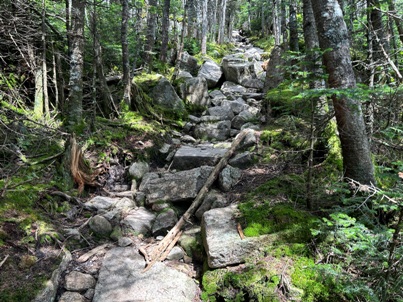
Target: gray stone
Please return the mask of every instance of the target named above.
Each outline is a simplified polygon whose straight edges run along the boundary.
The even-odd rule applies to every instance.
[[[196,58],[190,55],[186,52],[187,51],[183,52],[180,59],[179,66],[180,70],[183,70],[188,72],[193,76],[197,76],[198,70],[199,70],[199,66]]]
[[[244,55],[245,59],[252,60],[260,61],[261,59],[261,54],[264,53],[264,50],[260,48],[254,47],[252,47],[245,51]]]
[[[104,217],[100,215],[95,215],[97,216],[92,217],[89,223],[89,226],[92,231],[96,234],[102,236],[109,236],[112,231],[112,226],[110,222]]]
[[[211,190],[204,199],[202,203],[195,213],[195,217],[200,220],[201,220],[204,213],[212,208],[223,207],[228,205],[228,201],[227,200],[224,196],[223,194],[216,190]]]
[[[91,288],[92,289],[89,289],[85,292],[84,297],[89,300],[92,301],[93,298],[95,293],[95,290]]]
[[[237,115],[248,108],[249,107],[246,103],[242,98],[238,98],[238,99],[234,101],[230,101],[229,104],[234,114]]]
[[[65,286],[66,290],[71,291],[75,291],[77,292],[84,291],[90,288],[94,288],[96,283],[96,281],[94,277],[88,274],[85,274],[77,271],[73,271],[66,275],[65,280]]]
[[[198,73],[198,76],[206,79],[208,86],[209,89],[212,89],[216,87],[222,75],[221,67],[213,61],[212,60],[208,60],[203,63],[203,64]]]
[[[264,98],[264,94],[262,93],[246,91],[242,94],[242,98],[245,100],[249,99],[253,98],[251,99],[262,100]]]
[[[110,233],[110,238],[115,241],[117,241],[121,238],[123,234],[120,226],[116,225],[117,226],[114,226],[111,235]]]
[[[118,241],[118,246],[123,247],[125,247],[133,244],[133,241],[128,237],[120,237]]]
[[[142,192],[136,192],[135,198],[136,204],[137,205],[141,207],[142,206],[144,206],[146,198],[146,195]]]
[[[227,149],[216,148],[204,146],[191,147],[189,146],[183,146],[179,148],[174,157],[171,168],[181,170],[190,169],[205,165],[209,166],[213,166],[217,164],[219,160],[223,157],[227,150]]]
[[[223,94],[221,90],[215,90],[211,92],[210,93],[211,103],[215,106],[220,106],[222,102],[222,101],[227,100],[227,97]]]
[[[154,237],[160,235],[165,236],[170,229],[176,224],[178,220],[177,213],[171,208],[165,210],[158,214],[156,218],[152,227],[152,231]]]
[[[66,291],[68,292],[64,292],[58,301],[61,302],[86,302],[86,298],[77,292],[72,292]]]
[[[142,207],[138,208],[140,209],[130,211],[128,215],[123,219],[121,223],[125,226],[129,228],[137,234],[141,234],[146,235],[150,233],[152,225],[155,219],[155,214],[149,211]]]
[[[236,96],[234,97],[242,96],[247,93],[247,89],[244,87],[235,83],[229,81],[225,81],[227,82],[224,82],[221,88],[221,90],[225,96]]]
[[[262,90],[264,86],[264,81],[261,80],[257,78],[247,78],[242,80],[241,85],[247,88],[254,88],[260,90]]]
[[[195,301],[199,290],[198,287],[192,279],[184,274],[166,266],[164,263],[158,262],[153,265],[148,271],[143,272],[146,264],[143,256],[139,255],[133,248],[128,247],[126,248],[119,247],[108,251],[104,259],[95,290],[93,302],[103,302],[110,301],[117,302],[140,301],[159,302],[164,301],[187,302]]]
[[[189,78],[185,79],[183,83],[180,84],[180,96],[187,104],[191,104],[200,107],[205,107],[209,106],[211,101],[208,94],[208,89],[206,79],[201,77],[197,77],[193,78]]]
[[[239,180],[242,174],[240,169],[228,165],[228,166],[223,169],[219,175],[219,184],[220,188],[224,191],[229,191]]]
[[[164,143],[162,147],[159,150],[160,153],[163,154],[168,154],[172,146],[172,145],[165,143]]]
[[[185,135],[180,138],[181,142],[186,143],[188,143],[193,144],[197,142],[196,139],[189,135]]]
[[[141,180],[141,179],[144,175],[145,174],[149,172],[150,168],[149,169],[149,164],[145,162],[135,162],[130,166],[129,171],[130,176],[137,180]]]
[[[196,126],[194,132],[195,137],[205,140],[219,141],[223,141],[229,138],[230,134],[231,125],[231,121],[222,121],[215,123],[201,123],[197,125]]]
[[[107,210],[111,208],[119,199],[120,198],[113,198],[101,196],[96,196],[86,203],[85,202],[85,207],[92,210]]]
[[[221,106],[223,105],[219,106],[211,107],[207,110],[209,115],[214,116],[219,116],[226,120],[231,120],[234,116],[231,106],[227,105],[228,106]]]
[[[229,160],[229,164],[234,167],[241,168],[245,168],[251,165],[254,161],[253,154],[248,151],[247,151],[240,154],[234,155],[236,156]]]
[[[174,247],[173,247],[169,254],[168,253],[167,260],[179,260],[183,258],[184,256],[184,252],[180,247],[176,246]]]
[[[203,123],[212,123],[221,121],[226,120],[226,117],[224,116],[219,116],[205,115],[200,118],[200,122]]]
[[[159,201],[169,201],[174,202],[187,201],[195,198],[199,191],[210,174],[213,168],[205,166],[194,169],[172,173],[163,173],[160,175],[153,173],[149,173],[152,177],[145,177],[140,186],[140,190],[146,194],[148,203],[152,204]]]
[[[242,126],[240,130],[250,129],[258,131],[259,129],[260,131],[260,126],[250,122],[248,122],[243,125]]]
[[[261,247],[275,240],[275,235],[257,237],[245,238],[242,240],[237,230],[237,223],[236,219],[239,215],[239,211],[235,205],[224,208],[219,208],[210,210],[204,213],[202,221],[202,234],[203,242],[207,256],[208,264],[210,268],[218,268],[237,264],[245,262],[245,259],[253,253],[258,252]]]
[[[165,78],[161,78],[151,92],[151,97],[154,102],[158,105],[166,109],[181,113],[185,111],[185,105],[183,101],[179,97],[169,81]]]
[[[255,133],[256,132],[252,130],[248,132],[246,136],[242,141],[240,145],[240,148],[247,148],[256,145],[257,141]]]
[[[176,78],[177,79],[179,80],[182,79],[192,78],[193,77],[189,72],[182,70],[180,70]]]
[[[163,211],[163,210],[168,208],[171,207],[171,204],[166,202],[155,202],[157,203],[153,203],[151,209],[155,212],[159,212]]]
[[[243,111],[232,119],[231,124],[232,128],[239,129],[241,129],[243,125],[247,123],[248,122],[254,121],[256,120],[256,116],[252,114],[249,110],[245,110]]]
[[[188,118],[192,123],[196,124],[200,122],[200,118],[192,115],[189,115]]]
[[[223,71],[226,81],[228,81],[243,85],[246,80],[256,78],[256,75],[253,63],[247,62],[240,58],[233,55],[230,55],[223,58],[222,63],[222,67]]]

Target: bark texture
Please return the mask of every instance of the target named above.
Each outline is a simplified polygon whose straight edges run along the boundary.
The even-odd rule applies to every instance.
[[[337,0],[311,0],[318,32],[320,47],[326,51],[323,56],[325,66],[329,75],[328,83],[330,88],[343,89],[345,93],[333,96],[333,102],[342,148],[343,163],[345,172],[345,176],[365,184],[375,183],[374,171],[371,159],[371,155],[360,102],[349,96],[349,89],[357,87],[351,61],[348,31],[343,18],[343,13]]]
[[[84,26],[85,4],[85,0],[72,0],[71,19],[71,34],[70,32],[71,44],[70,69],[69,88],[69,93],[67,105],[68,109],[66,113],[68,126],[73,126],[79,124],[82,120],[83,77],[83,68],[84,46]]]

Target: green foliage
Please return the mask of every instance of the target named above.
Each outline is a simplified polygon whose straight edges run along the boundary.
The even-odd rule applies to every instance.
[[[251,37],[250,40],[252,43],[258,47],[263,49],[266,53],[270,53],[273,47],[274,47],[275,41],[273,36],[269,36],[267,37],[259,38],[255,37]],[[266,59],[268,59],[267,57]]]
[[[403,278],[399,272],[403,269],[402,265],[399,260],[403,255],[403,244],[401,240],[401,223],[393,218],[387,226],[379,223],[378,213],[388,213],[396,218],[402,209],[398,205],[403,199],[403,193],[402,189],[397,188],[390,192],[381,191],[374,191],[362,192],[344,200],[345,206],[329,214],[329,217],[324,217],[318,228],[313,228],[312,233],[316,238],[316,247],[322,260],[322,264],[318,265],[317,269],[327,282],[334,295],[350,301],[354,300],[377,301],[401,301],[403,294],[400,287],[403,283]],[[354,275],[350,271],[354,269]]]
[[[190,55],[194,55],[198,54],[201,50],[200,41],[194,38],[190,38],[186,37],[184,41],[184,51],[187,51]]]

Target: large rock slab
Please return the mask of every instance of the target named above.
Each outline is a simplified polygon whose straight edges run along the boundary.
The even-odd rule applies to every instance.
[[[185,110],[184,102],[180,99],[175,90],[171,84],[167,79],[163,77],[158,82],[156,86],[152,89],[151,93],[151,97],[154,102],[158,105],[166,109],[181,112]]]
[[[231,121],[225,120],[217,122],[213,123],[209,123],[205,122],[196,125],[194,132],[194,136],[201,139],[205,140],[218,141],[224,141],[230,137],[231,123]]]
[[[105,256],[96,287],[93,302],[103,302],[110,301],[117,302],[140,301],[159,302],[164,301],[191,302],[196,300],[198,288],[194,281],[186,275],[171,268],[160,262],[155,263],[150,270],[146,272],[142,272],[145,267],[145,262],[143,256],[139,255],[132,247],[119,247],[111,250]]]
[[[246,81],[251,79],[256,78],[256,72],[255,74],[254,64],[249,62],[244,61],[243,59],[233,55],[230,55],[223,58],[222,63],[222,67],[225,78],[228,81],[243,85]]]
[[[211,101],[209,97],[207,83],[205,78],[201,77],[195,77],[193,78],[186,78],[180,86],[180,93],[182,98],[186,103],[191,104],[197,106],[206,107],[210,105]]]
[[[217,164],[219,160],[223,157],[227,150],[222,148],[215,148],[207,146],[199,146],[195,147],[185,146],[181,146],[175,154],[172,165],[172,168],[181,170],[190,169],[205,165],[209,166],[213,166]]]
[[[145,193],[149,205],[159,201],[166,201],[177,202],[191,200],[195,198],[210,174],[213,168],[206,166],[202,166],[202,167],[174,173],[161,173],[163,174],[152,173],[146,174],[140,186],[139,190]]]
[[[209,89],[215,88],[217,85],[222,75],[221,67],[213,61],[212,60],[208,60],[203,63],[203,64],[201,68],[198,73],[198,77],[202,77],[206,79],[207,83]]]
[[[236,217],[240,215],[236,205],[235,205],[224,208],[220,208],[209,210],[203,214],[202,223],[202,234],[203,242],[208,258],[208,264],[210,268],[218,268],[245,262],[245,258],[249,256],[260,248],[266,242],[272,240],[273,236],[269,236],[253,237],[241,239],[241,238],[237,230],[237,224]]]

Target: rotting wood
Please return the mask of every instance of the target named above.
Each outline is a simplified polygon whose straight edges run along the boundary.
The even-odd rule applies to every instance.
[[[160,242],[157,247],[153,249],[153,250],[149,255],[150,262],[143,271],[144,273],[151,268],[154,263],[164,260],[163,256],[167,255],[172,248],[179,239],[178,235],[184,225],[198,208],[201,204],[209,189],[216,179],[223,168],[227,165],[228,161],[232,156],[237,148],[243,140],[252,130],[247,129],[239,133],[233,142],[230,148],[224,155],[215,167],[209,176],[204,185],[200,190],[198,194],[188,209],[182,216],[176,224]]]

